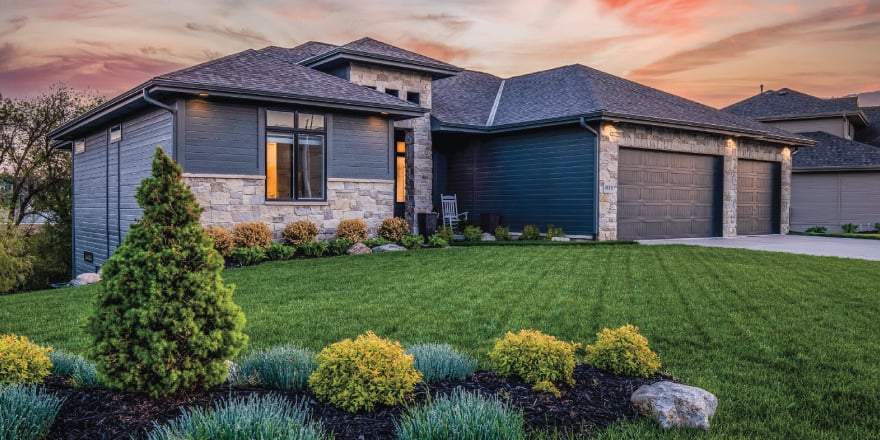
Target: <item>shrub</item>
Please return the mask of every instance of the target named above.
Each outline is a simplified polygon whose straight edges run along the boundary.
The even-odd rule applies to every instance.
[[[0,386],[0,439],[19,440],[28,440],[42,438],[54,422],[63,400],[34,386],[13,385],[11,386]]]
[[[330,255],[343,255],[355,242],[350,239],[346,238],[334,238],[327,242]]]
[[[547,232],[546,237],[547,239],[551,239],[555,237],[565,237],[565,234],[562,228],[549,224],[547,228]]]
[[[479,440],[517,440],[525,438],[523,413],[494,397],[485,398],[475,393],[470,393],[458,388],[449,395],[437,398],[420,407],[413,408],[395,424],[398,440],[466,439]]]
[[[321,257],[326,255],[329,251],[329,246],[327,242],[323,241],[316,241],[312,242],[308,242],[303,244],[300,248],[304,255],[311,257]]]
[[[51,346],[44,348],[29,341],[27,337],[10,334],[0,336],[0,384],[35,384],[40,383],[49,375],[52,364],[48,354],[52,350]]]
[[[421,372],[425,382],[452,379],[463,380],[473,375],[476,367],[476,361],[466,354],[456,350],[448,344],[419,344],[409,347],[406,351],[413,356],[415,368]]]
[[[362,241],[367,246],[371,248],[384,245],[386,244],[390,244],[391,242],[384,238],[380,237],[376,237],[374,238],[370,238]]]
[[[249,266],[258,264],[268,259],[266,254],[259,246],[254,246],[247,248],[237,248],[233,249],[229,256],[230,260],[240,266]]]
[[[154,430],[147,435],[149,440],[206,439],[219,440],[262,439],[281,439],[314,440],[333,438],[325,432],[320,422],[314,421],[309,412],[307,398],[293,403],[282,397],[274,394],[269,395],[246,398],[234,398],[220,402],[214,405],[213,409],[193,408],[184,409],[181,415],[164,425],[154,424]]]
[[[280,261],[293,259],[296,255],[297,250],[296,247],[280,243],[273,242],[265,252],[266,258],[271,261]]]
[[[808,233],[812,233],[821,234],[827,233],[827,228],[822,226],[814,226],[809,228],[804,232]]]
[[[521,240],[541,240],[540,230],[537,226],[533,225],[524,225],[521,236],[518,238]]]
[[[568,385],[574,385],[573,373],[575,362],[574,352],[580,345],[559,340],[552,336],[533,330],[521,330],[517,335],[509,331],[503,339],[497,339],[493,350],[488,353],[489,361],[492,369],[502,376],[519,376],[527,383],[532,384],[539,390],[549,391],[559,397],[560,393],[554,383],[562,382]]]
[[[313,352],[293,345],[283,345],[246,356],[239,361],[237,371],[234,375],[232,382],[240,385],[251,384],[257,384],[285,390],[299,390],[305,388],[309,377],[316,367]]]
[[[880,223],[875,223],[874,226],[875,231],[879,233],[880,233]]]
[[[52,220],[57,223],[47,223],[43,225],[34,233],[25,238],[26,248],[26,254],[32,261],[31,273],[19,287],[24,290],[45,289],[54,283],[65,282],[71,280],[72,253],[71,255],[72,233],[69,220],[60,220],[58,215]],[[0,268],[0,272],[5,269]]]
[[[405,236],[400,240],[400,244],[405,247],[409,249],[416,249],[420,248],[424,243],[424,237],[420,235],[417,234],[413,235],[409,235]]]
[[[143,210],[142,218],[132,225],[122,244],[103,266],[102,280],[94,301],[94,313],[87,324],[87,332],[92,338],[90,354],[100,375],[109,385],[131,391],[145,392],[155,397],[198,388],[206,389],[224,382],[227,375],[225,360],[234,358],[248,340],[242,332],[245,322],[244,314],[232,300],[233,286],[225,285],[221,277],[224,261],[198,223],[202,210],[182,178],[182,169],[157,147],[152,166],[152,176],[143,180],[136,190],[136,198]]]
[[[480,228],[476,226],[472,226],[468,225],[463,230],[464,241],[470,242],[481,241],[483,232]]]
[[[421,379],[421,374],[414,367],[413,356],[407,355],[399,343],[381,338],[372,332],[367,332],[354,340],[348,339],[335,343],[321,351],[317,356],[318,367],[309,379],[310,387],[319,399],[330,403],[346,411],[353,412],[363,409],[371,411],[376,404],[394,405],[403,401]]]
[[[17,289],[22,284],[26,281],[33,271],[33,257],[28,255],[26,251],[26,244],[23,236],[18,228],[0,223],[0,294],[7,293]]]
[[[434,248],[441,248],[449,246],[447,245],[450,243],[439,235],[439,234],[435,234],[430,236],[428,240],[429,245]]]
[[[455,239],[455,233],[453,229],[447,226],[443,226],[438,230],[436,235],[443,239],[448,243],[452,243]]]
[[[402,239],[410,234],[411,229],[409,224],[405,219],[397,217],[391,217],[383,220],[378,230],[378,235],[392,242],[399,243]]]
[[[53,351],[48,355],[52,363],[52,374],[59,376],[69,377],[73,388],[97,386],[101,384],[94,365],[78,355],[62,351]]]
[[[841,227],[844,233],[856,233],[860,226],[852,223],[848,223],[848,224],[841,225]]]
[[[320,232],[317,226],[312,222],[308,220],[299,220],[287,224],[282,232],[282,239],[286,244],[294,246],[299,246],[305,243],[315,241],[317,236]]]
[[[227,257],[229,256],[234,247],[234,240],[231,232],[230,232],[225,228],[217,226],[212,226],[205,229],[205,233],[213,240],[213,246],[222,256]]]
[[[597,334],[597,340],[595,345],[587,345],[585,362],[599,369],[609,371],[619,375],[649,377],[658,371],[661,365],[659,356],[650,350],[647,339],[638,333],[638,327],[629,324],[614,330],[606,328],[601,332]]]
[[[340,222],[336,230],[335,238],[347,238],[355,242],[361,242],[367,238],[367,226],[364,220],[360,219],[342,219]]]
[[[509,228],[501,226],[497,226],[494,233],[496,240],[501,241],[510,241],[511,239]]]
[[[262,222],[247,222],[234,225],[232,233],[235,247],[240,248],[250,248],[256,246],[265,251],[269,247],[273,240],[273,234],[268,225]]]

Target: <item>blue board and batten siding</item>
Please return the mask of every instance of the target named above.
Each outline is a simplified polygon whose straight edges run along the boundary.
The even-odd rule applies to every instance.
[[[171,152],[173,139],[171,114],[164,110],[152,109],[134,115],[122,122],[122,141],[108,144],[109,137],[108,128],[87,135],[85,152],[73,156],[74,175],[74,207],[73,211],[74,233],[73,257],[75,274],[95,271],[119,245],[133,222],[143,213],[134,198],[135,190],[142,179],[150,175],[152,157],[156,146],[161,145],[166,152]],[[92,253],[93,261],[88,263],[83,257],[86,252]]]
[[[190,100],[186,102],[183,150],[179,157],[186,173],[208,174],[261,175],[259,159],[263,143],[260,140],[258,107],[245,105],[197,100]]]
[[[527,224],[539,225],[544,232],[548,223],[560,227],[569,235],[592,235],[595,231],[595,136],[583,129],[574,127],[537,130],[521,133],[491,137],[456,148],[448,148],[446,153],[447,169],[445,192],[458,195],[459,211],[469,211],[475,222],[481,213],[496,213],[502,215],[502,224],[518,232]]]
[[[352,115],[333,115],[330,130],[331,144],[329,154],[329,178],[375,179],[393,179],[392,168],[392,158],[393,152],[391,148],[393,137],[389,121],[381,118]]]

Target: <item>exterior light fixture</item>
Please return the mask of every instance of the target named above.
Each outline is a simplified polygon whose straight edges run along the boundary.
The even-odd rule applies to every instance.
[[[379,113],[382,115],[387,115],[390,113],[383,111]]]
[[[210,95],[207,93],[199,93],[198,96],[203,97],[207,97]]]

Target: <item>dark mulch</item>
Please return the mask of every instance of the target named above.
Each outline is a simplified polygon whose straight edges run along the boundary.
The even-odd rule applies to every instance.
[[[66,399],[49,434],[49,439],[102,439],[145,438],[155,422],[161,423],[178,416],[184,407],[208,407],[213,403],[231,396],[245,396],[254,394],[279,393],[291,399],[308,398],[312,413],[340,440],[394,439],[393,420],[399,417],[404,408],[384,408],[368,413],[351,414],[315,400],[310,392],[289,392],[259,388],[246,388],[222,386],[208,391],[162,399],[152,399],[147,396],[104,389],[72,389],[64,378],[50,377],[45,386],[47,390]],[[500,377],[491,372],[478,372],[468,381],[445,381],[421,386],[414,395],[414,403],[422,403],[429,393],[434,396],[448,393],[459,387],[502,399],[523,410],[527,429],[531,431],[546,429],[590,435],[616,421],[631,418],[637,415],[629,402],[630,395],[638,386],[672,378],[658,375],[648,379],[613,376],[581,364],[574,371],[576,386],[561,389],[565,393],[560,399],[546,393],[537,393],[519,379]]]

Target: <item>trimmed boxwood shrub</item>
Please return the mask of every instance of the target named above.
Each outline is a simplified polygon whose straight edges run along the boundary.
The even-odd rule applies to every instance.
[[[232,233],[235,247],[240,248],[250,248],[256,246],[264,251],[269,247],[273,240],[273,235],[271,230],[267,224],[263,222],[247,222],[234,225]]]
[[[391,217],[383,220],[378,229],[378,235],[392,242],[399,243],[402,239],[410,234],[411,227],[405,219],[397,217]]]
[[[50,375],[50,370],[52,363],[48,355],[52,350],[51,346],[45,348],[31,342],[27,337],[13,334],[0,335],[0,387],[4,384],[33,384],[42,383],[45,378]]]
[[[143,217],[133,225],[122,243],[104,265],[101,285],[94,300],[94,313],[89,320],[86,331],[92,338],[90,354],[100,375],[109,385],[131,391],[145,392],[155,397],[198,388],[206,389],[224,382],[227,375],[225,360],[234,358],[246,344],[248,338],[242,332],[245,322],[244,314],[232,300],[233,287],[224,284],[220,275],[225,263],[199,224],[202,209],[183,180],[181,168],[157,147],[152,166],[152,176],[144,179],[137,189],[136,198],[143,211]]]
[[[287,244],[293,246],[299,246],[305,243],[315,241],[317,236],[320,232],[317,226],[312,222],[308,220],[299,220],[287,224],[282,232],[282,240]]]
[[[367,238],[367,226],[364,220],[360,219],[342,219],[337,227],[335,235],[336,238],[347,238],[355,242],[361,242]]]
[[[525,225],[523,228],[522,233],[519,238],[521,240],[537,240],[541,239],[540,230],[536,225]]]
[[[222,256],[227,257],[234,248],[234,240],[231,232],[230,232],[225,228],[217,226],[212,226],[205,229],[205,233],[213,240],[214,245],[214,249],[218,251]]]
[[[533,384],[535,390],[550,392],[557,396],[562,395],[554,383],[574,384],[573,373],[575,365],[575,358],[574,354],[579,344],[562,341],[554,337],[535,330],[521,330],[517,335],[509,331],[503,339],[497,339],[493,349],[488,355],[491,367],[494,371],[503,376],[520,376],[526,383]]]
[[[628,324],[613,330],[606,328],[601,332],[597,334],[597,340],[595,344],[586,346],[586,353],[585,362],[599,369],[609,371],[620,375],[649,377],[657,372],[661,366],[660,357],[649,348],[647,339],[638,333],[638,327]]]

